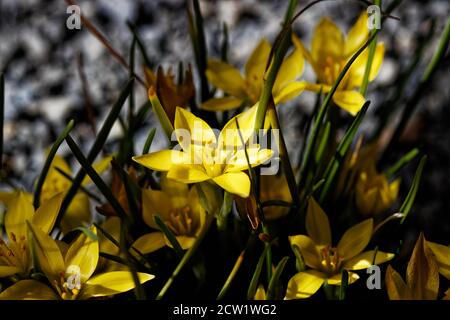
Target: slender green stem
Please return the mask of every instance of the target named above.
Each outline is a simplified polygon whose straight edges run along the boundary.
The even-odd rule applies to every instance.
[[[3,166],[3,140],[4,114],[5,92],[5,84],[4,73],[0,72],[0,171],[2,170]]]

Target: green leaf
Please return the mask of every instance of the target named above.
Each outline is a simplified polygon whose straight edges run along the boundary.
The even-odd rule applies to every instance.
[[[36,186],[34,196],[34,208],[38,208],[40,204],[40,199],[42,188],[46,178],[52,162],[60,145],[65,139],[73,128],[74,124],[74,120],[70,120],[69,122],[63,131],[58,137],[49,152],[43,168],[41,172],[38,180]]]
[[[348,282],[349,278],[347,277],[349,276],[347,270],[344,269],[342,272],[341,284],[339,287],[339,300],[345,300],[346,296],[346,292],[348,287]]]
[[[390,179],[396,175],[399,171],[414,159],[419,153],[419,149],[415,148],[414,148],[406,154],[387,170],[386,171],[385,173],[388,179]]]
[[[293,245],[291,246],[296,258],[296,268],[297,272],[302,272],[302,271],[306,270],[306,266],[303,260],[299,247],[297,245]]]
[[[86,236],[95,241],[98,241],[98,236],[88,228],[82,227],[78,227],[71,230],[72,231],[79,231],[85,234]]]
[[[183,258],[184,252],[181,246],[175,236],[172,232],[166,225],[159,215],[154,215],[154,220],[156,224],[157,224],[159,228],[164,234],[171,244],[177,255],[181,260]]]
[[[143,43],[137,31],[136,27],[133,23],[129,22],[127,22],[127,24],[129,28],[132,32],[136,40],[136,42],[143,58],[145,65],[150,68],[151,67],[151,63],[147,52]]]
[[[410,211],[413,205],[418,191],[421,178],[422,174],[427,158],[428,157],[424,155],[421,159],[417,169],[410,189],[402,205],[399,210],[399,212],[404,214],[404,215],[400,223],[402,224],[406,218]]]
[[[135,79],[131,78],[120,93],[119,97],[113,106],[97,136],[86,158],[88,164],[92,164],[92,163],[101,151],[106,141],[111,129],[118,117],[126,99],[129,96],[134,80]],[[86,174],[87,173],[81,168],[77,173],[72,184],[65,197],[61,206],[56,223],[54,224],[57,226],[63,217],[66,211],[77,192]]]
[[[355,118],[353,122],[345,134],[338,146],[335,154],[329,163],[323,175],[325,182],[320,194],[319,198],[321,203],[324,201],[330,189],[341,164],[346,154],[350,147],[360,125],[363,119],[370,104],[370,101],[366,101],[366,102]]]
[[[266,255],[268,251],[269,247],[265,246],[263,251],[259,259],[252,277],[247,293],[247,300],[253,300],[254,296],[255,296],[259,281],[260,275],[261,274]]]
[[[266,296],[266,300],[273,300],[277,297],[275,293],[280,281],[280,277],[284,269],[286,264],[289,259],[290,258],[286,256],[280,261],[275,270],[269,283],[267,292]]]
[[[0,72],[0,171],[2,170],[3,166],[3,143],[4,117],[4,113],[5,93],[5,84],[4,73]]]
[[[227,279],[218,295],[216,300],[222,300],[228,291],[238,271],[239,270],[244,258],[245,250],[241,252],[241,253],[237,259]]]
[[[145,142],[143,149],[142,154],[148,154],[152,143],[156,132],[156,128],[152,128],[149,133]]]
[[[318,146],[315,156],[316,164],[320,164],[326,149],[327,143],[330,135],[331,123],[330,121],[327,121],[324,128],[321,139]]]
[[[86,157],[85,158],[78,146],[73,140],[69,134],[65,140],[72,151],[75,157],[82,167],[81,170],[84,170],[88,175],[100,191],[105,197],[112,206],[116,212],[119,217],[124,221],[128,221],[128,217],[126,213],[118,201],[112,193],[112,192],[96,171],[95,171],[90,163]]]

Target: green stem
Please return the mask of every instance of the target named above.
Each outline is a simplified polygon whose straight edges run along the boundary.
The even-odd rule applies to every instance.
[[[224,296],[225,296],[228,290],[238,271],[239,270],[244,258],[245,251],[244,249],[238,257],[226,281],[217,297],[217,300],[222,300]]]

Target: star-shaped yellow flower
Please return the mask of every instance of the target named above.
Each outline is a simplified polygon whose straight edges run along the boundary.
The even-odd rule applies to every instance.
[[[348,61],[364,44],[369,39],[369,30],[367,26],[368,15],[365,11],[360,16],[345,38],[341,31],[330,19],[326,18],[322,19],[316,28],[313,35],[310,52],[297,37],[293,34],[293,41],[296,47],[302,52],[304,57],[311,65],[316,75],[318,83],[316,84],[311,83],[306,86],[306,90],[311,90],[319,92],[321,88],[323,93],[329,92],[334,83]],[[354,116],[360,110],[366,99],[358,92],[353,89],[360,87],[362,83],[369,54],[369,50],[365,49],[352,65],[333,96],[334,103]],[[372,81],[377,75],[383,60],[384,54],[384,43],[378,43],[376,49],[368,81]]]
[[[130,271],[113,271],[94,275],[99,259],[99,245],[98,240],[94,240],[83,233],[72,243],[64,256],[56,241],[32,224],[28,224],[29,230],[32,234],[39,265],[52,287],[36,280],[20,280],[0,294],[0,300],[50,300],[61,299],[65,300],[86,299],[114,295],[134,289],[135,285]],[[155,276],[145,273],[138,273],[140,284],[150,280]],[[92,227],[91,232],[96,236],[96,228]]]
[[[245,103],[252,105],[256,103],[260,96],[263,84],[263,79],[270,54],[271,48],[270,44],[266,39],[262,39],[253,51],[245,65],[245,72],[243,77],[238,69],[222,61],[215,59],[208,60],[208,68],[206,71],[206,75],[210,83],[228,95],[221,98],[213,98],[202,104],[202,108],[212,111],[221,111],[233,109],[238,107]],[[300,94],[303,89],[299,90],[296,80],[302,75],[304,66],[304,58],[299,50],[294,50],[283,62],[278,73],[272,92],[274,98],[275,104],[285,102]]]
[[[326,214],[311,196],[308,204],[306,223],[306,230],[309,236],[303,235],[292,236],[289,238],[291,245],[298,246],[305,263],[310,269],[298,273],[291,278],[288,284],[286,299],[296,299],[307,298],[314,294],[322,285],[325,281],[330,285],[337,285],[341,284],[342,270],[347,270],[349,274],[349,284],[355,282],[360,276],[350,271],[365,269],[371,266],[375,255],[374,265],[378,265],[393,258],[394,254],[371,250],[363,252],[363,251],[370,241],[373,229],[373,219],[368,219],[348,229],[341,238],[336,247],[332,246],[332,241],[330,225]]]
[[[247,198],[250,191],[250,178],[243,171],[248,169],[248,163],[253,167],[266,162],[273,155],[273,151],[268,149],[261,149],[259,145],[253,144],[245,150],[241,138],[246,142],[253,136],[257,105],[231,119],[224,127],[217,138],[214,132],[206,122],[181,108],[177,108],[175,118],[175,133],[182,150],[164,150],[141,156],[134,156],[133,160],[152,170],[167,172],[167,178],[176,180],[183,183],[196,183],[206,181],[213,182],[228,192]],[[246,152],[249,158],[247,163]]]

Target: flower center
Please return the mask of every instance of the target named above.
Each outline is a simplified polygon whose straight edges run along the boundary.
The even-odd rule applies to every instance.
[[[76,265],[70,265],[65,272],[61,272],[59,280],[54,280],[54,284],[56,289],[63,300],[75,300],[77,297],[81,289],[81,274],[80,267]]]
[[[334,247],[328,246],[323,248],[320,252],[322,257],[322,262],[321,262],[323,270],[328,276],[331,276],[338,273],[339,272],[341,268],[341,264],[343,260],[343,257],[339,256],[338,249]]]
[[[170,230],[176,235],[180,235],[191,236],[195,235],[195,228],[192,217],[192,212],[189,206],[184,206],[186,207],[172,209],[169,214],[169,218],[165,221]]]

